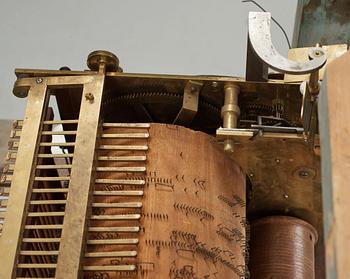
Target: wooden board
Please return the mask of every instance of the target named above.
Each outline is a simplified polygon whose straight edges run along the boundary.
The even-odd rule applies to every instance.
[[[350,278],[350,269],[348,253],[350,246],[350,202],[349,204],[350,190],[349,184],[350,178],[350,127],[349,122],[350,100],[350,81],[349,77],[350,67],[350,53],[348,52],[328,65],[326,74],[326,78],[322,87],[319,103],[319,111],[321,142],[323,201],[326,248],[327,278]]]

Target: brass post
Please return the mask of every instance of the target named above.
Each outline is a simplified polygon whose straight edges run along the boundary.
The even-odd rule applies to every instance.
[[[240,115],[240,110],[238,104],[238,97],[240,90],[239,86],[236,85],[232,83],[226,83],[224,87],[225,95],[224,106],[223,106],[221,111],[221,115],[223,119],[223,128],[236,128],[239,115]],[[234,141],[231,139],[226,139],[224,143],[224,150],[227,152],[233,152],[234,150]]]

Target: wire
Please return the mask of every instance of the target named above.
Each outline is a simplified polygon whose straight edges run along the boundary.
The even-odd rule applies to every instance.
[[[271,18],[276,25],[280,28],[284,35],[288,44],[289,49],[291,49],[291,45],[288,37],[283,27],[279,24],[277,20],[275,20],[275,18],[271,16]],[[250,2],[254,4],[262,10],[262,11],[267,12],[262,6],[255,1],[253,0],[242,0],[242,3],[245,3]]]

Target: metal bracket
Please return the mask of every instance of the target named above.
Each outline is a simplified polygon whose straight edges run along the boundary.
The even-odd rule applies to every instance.
[[[186,126],[190,124],[197,113],[198,112],[199,96],[200,91],[204,83],[196,81],[193,81],[189,80],[184,89],[183,103],[181,108],[174,121],[173,120],[173,124]]]
[[[266,12],[249,12],[249,24],[248,31],[250,44],[256,55],[266,64],[271,68],[279,72],[284,73],[298,75],[310,73],[318,70],[326,63],[327,59],[324,50],[317,48],[317,54],[315,59],[305,62],[298,62],[289,60],[281,55],[272,43],[270,30],[271,20],[271,14]]]

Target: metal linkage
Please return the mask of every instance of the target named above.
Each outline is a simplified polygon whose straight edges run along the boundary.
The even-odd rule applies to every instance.
[[[281,73],[293,74],[298,75],[310,73],[316,71],[326,64],[327,58],[323,49],[318,50],[317,58],[307,62],[296,62],[288,59],[279,54],[272,42],[270,29],[271,21],[271,14],[266,12],[249,12],[249,41],[255,53],[263,62],[273,69]]]
[[[224,87],[225,94],[225,98],[224,105],[222,108],[221,113],[223,120],[223,127],[226,128],[236,128],[239,115],[240,115],[240,110],[238,106],[238,97],[240,90],[238,86],[234,84],[230,83],[226,83]],[[233,152],[234,150],[234,141],[231,139],[227,139],[224,143],[224,150],[227,152]]]

